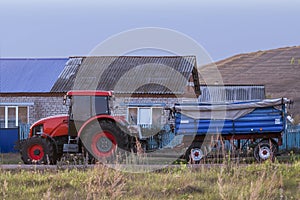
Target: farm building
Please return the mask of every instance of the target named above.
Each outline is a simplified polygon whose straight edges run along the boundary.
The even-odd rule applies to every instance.
[[[175,102],[190,101],[196,101],[200,93],[198,75],[196,65],[196,58],[193,56],[175,56],[171,57],[72,57],[68,59],[0,59],[1,73],[0,108],[0,119],[2,142],[7,142],[7,138],[13,135],[15,136],[10,140],[16,140],[17,136],[17,127],[22,127],[21,124],[30,124],[42,118],[60,114],[67,114],[68,107],[62,104],[63,95],[70,90],[96,89],[99,90],[113,90],[116,95],[115,114],[124,116],[132,122],[148,127],[155,126],[159,126],[164,123],[163,108],[168,105],[172,106]],[[3,153],[4,149],[5,144],[0,144]],[[10,142],[10,149],[14,146]]]
[[[173,106],[175,102],[190,101],[196,101],[200,94],[199,81],[195,56],[174,56],[160,57],[138,56],[97,56],[95,57],[71,57],[63,71],[51,90],[51,92],[58,93],[63,93],[72,90],[113,90],[116,97],[114,108],[114,114],[123,116],[133,123],[141,125],[145,127],[161,126],[164,122],[165,117],[161,117],[164,112],[164,106]]]

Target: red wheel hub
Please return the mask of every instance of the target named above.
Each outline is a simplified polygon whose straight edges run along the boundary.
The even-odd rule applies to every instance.
[[[268,153],[268,151],[264,150],[263,149],[263,153],[262,151],[263,155],[269,154]]]
[[[39,144],[34,144],[36,145],[32,145],[28,150],[28,153],[29,157],[33,160],[40,160],[42,159],[44,155],[44,151],[43,147]]]
[[[93,136],[92,141],[91,148],[93,153],[98,157],[107,157],[111,156],[114,152],[117,146],[116,138],[110,133],[106,131],[102,132],[101,132]]]

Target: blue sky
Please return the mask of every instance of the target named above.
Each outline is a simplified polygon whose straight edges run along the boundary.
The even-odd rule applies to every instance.
[[[130,29],[146,27],[160,27],[175,30],[187,35],[203,46],[215,62],[216,61],[240,53],[271,49],[281,47],[300,45],[300,1],[294,0],[264,0],[241,1],[235,0],[208,0],[201,1],[191,0],[183,1],[157,0],[147,1],[129,0],[125,1],[117,0],[103,2],[88,0],[83,1],[73,0],[46,0],[42,1],[36,0],[1,0],[0,5],[0,57],[65,57],[79,55],[86,55],[96,46],[111,36]]]

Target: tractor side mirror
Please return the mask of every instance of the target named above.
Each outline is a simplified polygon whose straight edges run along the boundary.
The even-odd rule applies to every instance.
[[[63,105],[66,105],[67,101],[67,95],[64,95],[63,100]]]

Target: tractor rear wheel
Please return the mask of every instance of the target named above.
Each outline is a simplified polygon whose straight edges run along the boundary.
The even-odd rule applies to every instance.
[[[120,129],[115,123],[108,121],[101,121],[98,123],[94,123],[89,125],[86,129],[81,135],[80,137],[84,146],[95,159],[101,162],[114,164],[119,162],[123,160],[124,153],[127,151],[127,145],[128,141],[125,133],[123,133]]]
[[[56,164],[56,155],[53,144],[47,139],[46,138],[38,137],[33,137],[28,139],[22,144],[21,153],[21,158],[25,164]]]

